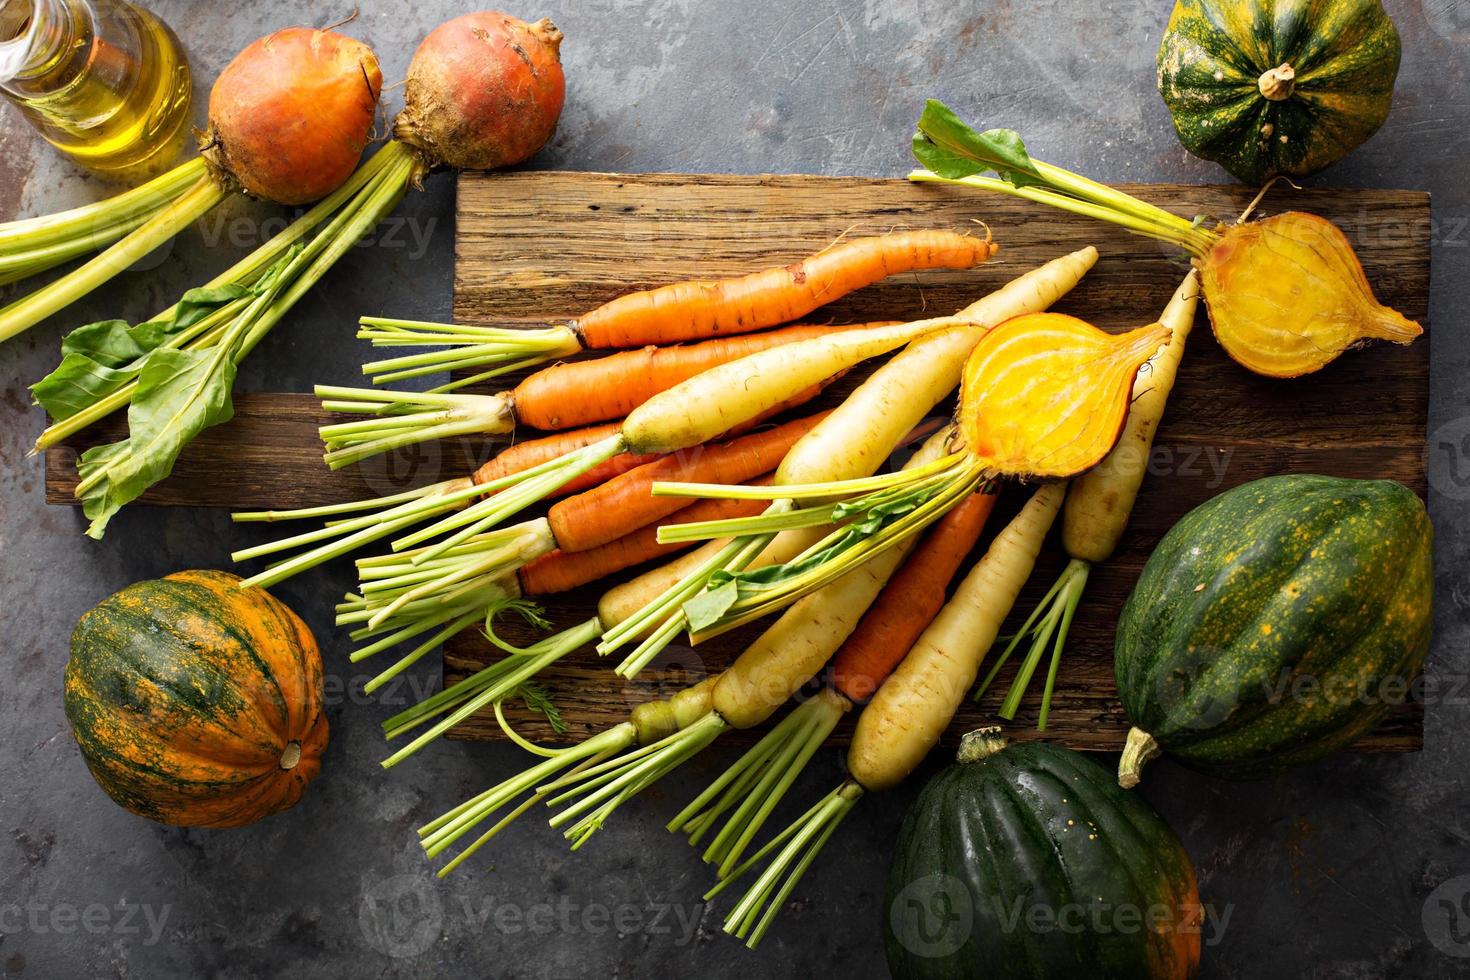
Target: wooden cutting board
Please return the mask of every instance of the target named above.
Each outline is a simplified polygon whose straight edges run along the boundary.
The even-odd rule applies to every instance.
[[[821,311],[835,322],[914,317],[952,311],[1028,268],[1091,242],[1103,253],[1099,264],[1057,308],[1116,331],[1155,319],[1189,266],[1178,250],[1080,218],[997,195],[889,180],[795,176],[629,175],[552,172],[460,177],[454,312],[461,321],[526,323],[573,317],[622,292],[683,278],[731,275],[798,258],[838,238],[906,228],[975,228],[983,220],[1001,246],[998,260],[977,270],[903,276],[860,291]],[[1084,749],[1115,750],[1127,732],[1112,680],[1111,653],[1115,618],[1153,545],[1184,512],[1227,488],[1270,474],[1300,472],[1397,479],[1424,495],[1429,343],[1425,338],[1405,348],[1382,345],[1348,355],[1315,376],[1288,382],[1259,378],[1234,365],[1215,344],[1201,311],[1130,528],[1117,556],[1093,572],[1062,666],[1047,737]],[[145,497],[154,503],[286,508],[384,493],[463,473],[495,448],[472,440],[432,447],[336,475],[322,468],[314,432],[321,413],[308,395],[257,395],[237,398],[237,420],[205,435],[182,458],[175,476]],[[1297,207],[1336,221],[1353,241],[1380,299],[1427,326],[1430,204],[1427,194],[1406,191],[1281,190],[1267,197],[1260,214]],[[693,648],[675,647],[636,681],[624,681],[590,650],[568,658],[543,677],[569,727],[564,740],[578,739],[623,719],[630,707],[725,667],[754,634],[754,627]],[[1178,213],[1230,221],[1253,196],[1243,187],[1134,185],[1125,189]],[[1422,711],[1408,706],[1360,743],[1363,750],[1407,751],[1422,745]],[[446,681],[452,682],[498,655],[473,631],[460,636],[445,649]],[[550,617],[562,627],[590,616],[601,589],[587,588],[546,602]],[[1008,666],[984,703],[966,704],[950,728],[951,737],[989,722],[1013,670]],[[51,453],[47,473],[48,501],[71,501],[72,447]],[[1046,556],[1017,608],[1028,611],[1064,564],[1057,548]],[[512,709],[521,732],[534,739],[558,740],[543,719]],[[453,734],[467,738],[499,738],[493,717],[476,718]],[[1016,738],[1034,737],[1035,693],[1009,728]],[[857,372],[827,396],[833,401],[863,377]],[[836,733],[845,742],[851,718]]]

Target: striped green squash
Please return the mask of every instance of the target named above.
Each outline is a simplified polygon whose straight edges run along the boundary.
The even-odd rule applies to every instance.
[[[237,576],[215,571],[186,571],[127,587],[84,614],[74,631],[65,677],[65,710],[85,761],[98,784],[118,804],[149,819],[184,826],[225,827],[245,825],[295,804],[319,770],[329,731],[323,712],[323,676],[317,645],[305,624],[287,607],[259,588],[240,589]]]
[[[1161,750],[1200,772],[1231,778],[1270,777],[1344,747],[1378,724],[1405,695],[1422,667],[1431,640],[1432,528],[1422,501],[1400,483],[1288,474],[1259,480],[1226,492],[1191,511],[1172,528],[1155,549],[1121,612],[1115,639],[1115,672],[1120,698],[1134,727],[1120,767],[1120,782],[1133,786],[1143,763]]]
[[[1158,53],[1157,81],[1182,143],[1190,152],[1218,163],[1242,181],[1259,184],[1276,175],[1304,176],[1338,161],[1379,129],[1389,111],[1401,53],[1398,33],[1378,0],[1277,0],[1268,4],[1249,0],[1177,0]]]

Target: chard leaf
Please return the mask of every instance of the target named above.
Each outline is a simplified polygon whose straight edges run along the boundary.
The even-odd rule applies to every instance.
[[[252,294],[253,288],[235,284],[216,287],[192,289],[186,292],[170,317],[130,326],[121,319],[101,321],[76,328],[63,339],[61,347],[63,358],[58,367],[30,388],[34,400],[54,419],[63,420],[87,408],[137,378],[144,365],[144,359],[175,335],[192,326],[230,302]]]
[[[1031,159],[1019,135],[1013,130],[995,129],[980,133],[966,124],[948,107],[937,100],[929,99],[922,113],[913,140],[913,153],[923,166],[946,179],[959,179],[990,170],[1017,187],[1048,184]]]
[[[55,370],[30,388],[34,400],[56,421],[67,419],[121,388],[136,377],[138,371],[133,368],[115,368],[107,366],[82,353],[72,352],[66,354],[61,363]]]
[[[140,496],[147,488],[168,476],[180,452],[201,430],[229,420],[233,413],[231,390],[237,370],[232,360],[218,349],[187,350],[159,349],[146,358],[128,414],[130,438],[88,450],[78,463],[82,482],[101,476],[81,497],[85,515],[93,520],[87,535],[100,540],[110,519],[121,507]]]

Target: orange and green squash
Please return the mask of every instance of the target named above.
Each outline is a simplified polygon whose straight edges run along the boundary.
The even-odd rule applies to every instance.
[[[1120,614],[1115,640],[1115,675],[1121,701],[1133,726],[1118,772],[1125,787],[1137,783],[1141,766],[1160,751],[1201,772],[1230,779],[1271,777],[1345,747],[1379,723],[1407,694],[1428,652],[1432,622],[1432,529],[1424,503],[1398,482],[1309,475],[1285,475],[1253,481],[1219,495],[1186,514],[1156,546]]]
[[[202,827],[240,827],[294,805],[319,772],[329,730],[323,711],[323,673],[317,645],[308,628],[294,612],[262,589],[238,589],[239,577],[218,571],[187,571],[126,587],[84,614],[73,632],[65,679],[65,710],[81,752],[95,780],[116,803],[137,814],[167,824]]]
[[[1398,33],[1378,0],[1278,0],[1269,4],[1249,0],[1177,0],[1157,56],[1157,85],[1170,111],[1181,142],[1191,153],[1218,163],[1240,180],[1257,185],[1277,175],[1305,176],[1336,162],[1374,133],[1388,116],[1401,53]]]

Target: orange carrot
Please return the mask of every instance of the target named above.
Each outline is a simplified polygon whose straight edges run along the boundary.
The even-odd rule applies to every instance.
[[[898,273],[933,268],[966,269],[985,261],[997,250],[991,241],[947,231],[909,231],[840,242],[812,256],[792,264],[726,280],[681,282],[620,297],[581,317],[575,327],[584,349],[630,347],[750,332],[798,318],[857,289]]]
[[[555,551],[536,559],[520,569],[518,573],[522,593],[526,595],[546,595],[570,590],[639,564],[667,556],[693,546],[696,542],[658,543],[657,538],[658,526],[751,516],[761,512],[767,505],[767,501],[747,500],[707,499],[698,501],[680,510],[666,520],[661,519],[600,546],[579,552]],[[769,478],[751,483],[770,483]]]
[[[622,417],[655,395],[710,368],[785,343],[861,327],[892,325],[893,320],[845,326],[800,324],[753,335],[716,339],[694,344],[664,347],[651,346],[597,358],[557,364],[533,373],[518,385],[511,396],[517,421],[540,429],[559,430]]]
[[[948,585],[975,544],[997,499],[994,493],[974,493],[941,518],[896,573],[833,658],[831,686],[858,704],[869,699],[918,639],[943,606]]]
[[[738,484],[775,468],[793,444],[829,413],[824,412],[721,443],[707,444],[645,464],[597,487],[552,505],[547,517],[558,548],[567,551],[588,550],[691,505],[692,498],[651,496],[650,488],[655,481],[678,481]]]
[[[616,434],[619,424],[614,422],[596,425],[515,443],[481,466],[472,477],[476,483],[485,483],[520,472]],[[570,496],[606,482],[635,468],[662,458],[663,454],[622,453],[578,476],[553,492],[552,497]],[[821,385],[812,386],[757,417],[730,430],[727,436],[732,438],[749,432],[769,419],[809,402],[822,392],[826,386],[840,378],[840,373]]]
[[[619,423],[613,422],[527,440],[511,445],[480,467],[472,477],[477,484],[486,483],[520,472],[616,434]],[[637,467],[660,458],[660,454],[644,454],[624,453],[610,459],[560,488],[555,495],[564,496],[589,488]]]

